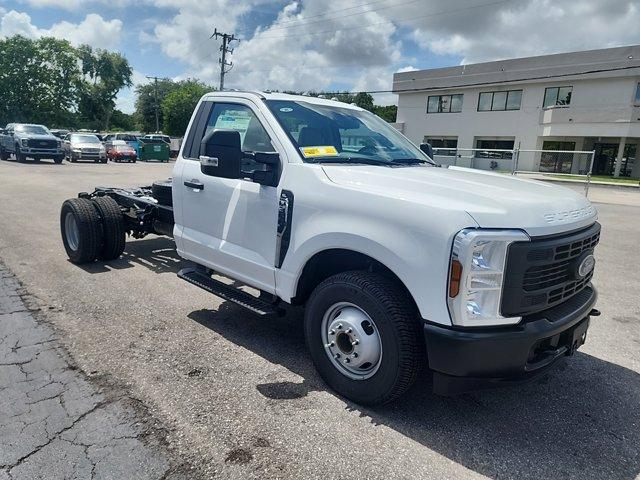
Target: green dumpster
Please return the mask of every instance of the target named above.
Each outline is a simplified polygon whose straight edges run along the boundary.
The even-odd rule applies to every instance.
[[[139,151],[140,149],[139,160],[144,161],[156,160],[157,161],[168,162],[170,157],[170,145],[161,140],[140,140],[140,144]]]

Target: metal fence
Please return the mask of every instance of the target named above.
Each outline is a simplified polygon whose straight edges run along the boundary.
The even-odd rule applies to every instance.
[[[434,148],[434,160],[443,165],[463,167],[493,171],[497,173],[526,176],[539,179],[561,179],[584,183],[584,194],[588,195],[595,155],[595,151],[542,150],[534,149],[479,149],[457,148]]]

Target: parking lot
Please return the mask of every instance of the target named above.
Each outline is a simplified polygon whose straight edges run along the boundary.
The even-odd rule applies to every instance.
[[[39,309],[38,319],[54,328],[73,361],[105,395],[112,390],[122,391],[143,406],[135,412],[145,422],[158,422],[167,465],[188,464],[186,478],[336,478],[347,479],[408,478],[595,478],[636,479],[640,473],[640,269],[640,201],[596,203],[603,228],[594,281],[599,290],[602,316],[593,318],[586,345],[571,359],[532,384],[446,398],[432,395],[428,375],[402,400],[384,407],[362,408],[329,392],[315,371],[305,350],[300,311],[292,310],[282,319],[265,321],[178,279],[175,273],[186,264],[174,252],[171,239],[153,236],[128,242],[122,259],[80,267],[68,262],[59,234],[59,209],[63,200],[99,185],[135,186],[170,176],[173,164],[87,164],[19,163],[1,161],[0,170],[0,260],[16,276]],[[597,195],[608,195],[592,186]]]

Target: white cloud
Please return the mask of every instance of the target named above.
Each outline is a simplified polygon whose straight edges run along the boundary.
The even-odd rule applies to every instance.
[[[462,56],[462,63],[467,63],[609,47],[636,43],[640,43],[640,7],[636,0],[608,0],[604,2],[596,0],[521,0],[480,8],[459,7],[457,12],[418,22],[404,22],[413,28],[412,38],[426,51],[439,55]],[[435,10],[444,11],[453,9],[449,1],[431,0],[430,5]]]
[[[27,0],[26,2],[31,6],[36,8],[49,7],[53,7],[62,8],[68,10],[74,10],[79,8],[82,4],[81,0]]]
[[[49,35],[67,40],[74,45],[87,44],[95,48],[112,49],[120,45],[123,23],[120,19],[105,20],[100,15],[93,13],[89,13],[81,23],[75,24],[65,21],[55,24],[47,31]]]
[[[95,13],[88,14],[81,22],[76,24],[65,21],[54,24],[48,29],[38,27],[32,24],[31,18],[28,14],[12,10],[1,15],[0,24],[0,37],[6,37],[18,34],[31,38],[37,38],[45,36],[51,36],[66,40],[75,45],[85,43],[98,48],[112,49],[119,45],[123,26],[122,21],[117,19],[107,20]]]
[[[332,84],[353,85],[356,78],[360,85],[379,84],[377,76],[381,75],[380,70],[363,75],[370,67],[390,66],[384,74],[386,88],[390,87],[392,70],[390,64],[401,58],[399,43],[391,39],[395,31],[394,24],[378,25],[386,19],[377,13],[354,7],[362,4],[361,0],[349,0],[340,2],[333,0],[315,0],[303,3],[292,2],[283,7],[273,23],[250,32],[245,30],[243,40],[235,48],[232,58],[235,66],[227,78],[226,86],[249,89],[320,90],[330,88]],[[170,57],[182,60],[190,66],[186,76],[195,76],[216,85],[219,73],[218,56],[219,42],[209,39],[212,24],[227,32],[237,31],[238,18],[256,5],[256,1],[239,2],[222,7],[223,0],[195,1],[183,0],[178,12],[170,21],[156,26],[153,32],[154,41],[161,45],[164,53]],[[359,15],[340,15],[334,11],[349,9]],[[155,5],[165,5],[169,0],[156,0]],[[143,39],[149,41],[149,35],[145,33]]]
[[[396,70],[396,73],[402,73],[406,72],[417,71],[418,69],[412,65],[410,65],[408,66],[402,67]]]
[[[123,89],[119,92],[115,102],[116,104],[116,109],[129,114],[133,113],[135,109],[135,88],[139,85],[148,83],[150,80],[146,78],[146,76],[137,70],[133,70],[132,77],[132,87]]]

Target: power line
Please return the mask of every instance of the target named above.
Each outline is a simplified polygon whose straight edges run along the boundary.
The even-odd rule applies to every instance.
[[[309,19],[320,17],[331,14],[339,12],[351,10],[374,4],[381,3],[388,0],[378,0],[376,1],[368,2],[350,7],[339,9],[332,10],[319,14],[312,15],[304,18],[292,19],[283,21],[278,23],[278,25],[282,25],[290,23],[301,22],[305,21]],[[255,30],[252,28],[246,28],[239,30],[242,32]]]
[[[335,17],[322,18],[318,20],[306,21],[313,18],[323,16],[364,6],[381,2],[371,2],[354,7],[336,10],[322,14],[286,21],[278,22],[276,26],[267,30],[269,32],[291,28],[305,27],[312,24],[324,22],[331,20],[340,19],[348,17],[366,14],[410,4],[419,2],[424,0],[411,0],[389,5],[353,13],[340,15]],[[286,25],[292,22],[301,22],[296,25]],[[243,29],[247,31],[254,29]]]
[[[226,54],[233,54],[233,49],[229,48],[230,43],[234,41],[240,42],[235,36],[235,34],[230,34],[218,32],[216,28],[210,38],[214,38],[222,37],[222,43],[220,49],[221,55],[219,60],[220,68],[220,78],[219,89],[221,92],[224,88],[224,78],[226,74],[231,70],[233,66],[233,62],[226,62]]]
[[[384,21],[366,24],[353,27],[338,28],[326,30],[301,33],[297,33],[285,35],[271,35],[259,36],[260,40],[266,39],[298,37],[302,36],[321,35],[332,33],[344,30],[353,31],[367,28],[371,26],[375,26],[403,21],[416,20],[440,16],[475,9],[498,5],[511,2],[516,0],[499,0],[491,2],[472,6],[461,7],[457,9],[447,10],[425,15]]]
[[[164,80],[165,78],[154,76],[146,76],[147,79],[154,80],[154,98],[155,120],[156,128],[155,132],[157,133],[160,131],[159,126],[159,113],[158,90],[158,80]]]

